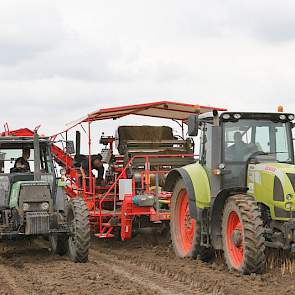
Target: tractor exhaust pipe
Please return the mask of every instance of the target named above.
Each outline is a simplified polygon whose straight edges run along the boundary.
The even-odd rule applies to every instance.
[[[80,150],[81,142],[80,144],[81,140],[81,135],[80,131],[76,131],[76,155],[80,155]]]
[[[40,167],[41,163],[40,156],[40,147],[39,136],[36,130],[34,133],[34,180],[36,181],[40,181],[41,179],[41,171]]]
[[[218,111],[217,110],[213,110],[213,125],[215,126],[219,126],[219,120]]]

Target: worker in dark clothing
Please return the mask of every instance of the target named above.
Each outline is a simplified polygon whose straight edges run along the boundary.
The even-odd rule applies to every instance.
[[[31,172],[30,166],[28,160],[30,157],[30,149],[28,148],[24,148],[22,152],[22,157],[17,158],[11,172]]]
[[[104,168],[102,160],[102,155],[100,154],[96,155],[92,155],[91,158],[91,168],[97,170],[98,174],[96,180],[96,185],[98,185],[102,184],[104,177]],[[82,161],[81,166],[87,178],[88,176],[89,178],[89,160],[88,158]],[[91,171],[92,176],[94,176],[92,173]]]

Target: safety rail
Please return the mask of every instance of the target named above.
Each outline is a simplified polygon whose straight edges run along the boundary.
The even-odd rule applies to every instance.
[[[155,174],[159,173],[163,174],[163,170],[156,171],[154,170],[150,170],[150,161],[148,161],[152,158],[186,158],[191,157],[195,158],[199,155],[191,154],[158,154],[156,155],[136,155],[130,158],[125,166],[119,175],[111,186],[101,199],[99,201],[99,226],[100,232],[103,232],[103,222],[102,205],[106,198],[108,197],[118,184],[120,179],[124,179],[125,175],[126,177],[126,172],[135,159],[142,158],[140,159],[145,159],[145,169],[146,179],[149,179],[151,171]],[[114,196],[114,204],[116,201],[116,197],[118,196]],[[134,180],[133,183],[133,190],[135,189],[134,184]],[[149,193],[149,183],[147,193]],[[165,173],[169,173],[168,169]],[[134,195],[134,190],[133,193]]]

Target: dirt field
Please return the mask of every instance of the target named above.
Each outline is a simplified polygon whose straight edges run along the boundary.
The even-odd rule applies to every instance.
[[[164,243],[159,243],[150,236],[140,237],[128,242],[93,240],[88,264],[73,264],[67,257],[51,256],[48,243],[39,241],[33,243],[19,242],[13,244],[1,243],[0,278],[0,294],[138,294],[237,294],[241,295],[266,294],[295,294],[295,278],[289,273],[282,276],[281,270],[277,269],[264,275],[241,276],[235,273],[229,273],[225,268],[221,259],[217,259],[209,264],[188,259],[184,260],[176,259],[170,246]]]

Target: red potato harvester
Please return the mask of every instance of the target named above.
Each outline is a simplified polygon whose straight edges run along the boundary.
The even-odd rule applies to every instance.
[[[194,141],[190,138],[185,138],[184,131],[185,125],[189,116],[215,110],[225,110],[211,107],[164,101],[158,102],[102,109],[98,110],[71,124],[69,128],[50,137],[53,142],[52,151],[55,161],[63,168],[67,194],[71,199],[82,195],[89,210],[89,219],[91,227],[96,237],[101,238],[110,238],[118,235],[122,240],[131,239],[133,234],[140,228],[156,226],[164,230],[170,219],[170,208],[171,192],[165,191],[165,177],[171,169],[179,167],[195,162],[197,157],[194,153]],[[103,183],[98,183],[92,172],[92,126],[96,121],[115,120],[131,115],[159,118],[176,121],[181,128],[182,136],[177,136],[173,134],[172,128],[165,126],[120,126],[117,131],[116,136],[101,136],[100,142],[104,147],[101,152],[104,164],[108,165]],[[81,155],[80,150],[81,135],[77,129],[80,125],[87,135],[88,155]],[[71,132],[76,132],[76,150],[73,142],[68,141]],[[88,159],[89,172],[84,172],[81,163]],[[67,142],[60,147],[57,142]],[[115,154],[114,144],[119,152]]]

